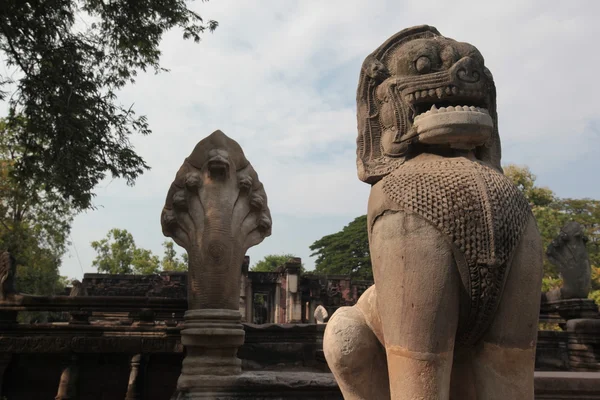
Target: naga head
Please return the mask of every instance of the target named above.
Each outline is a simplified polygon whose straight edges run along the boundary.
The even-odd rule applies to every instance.
[[[429,147],[443,147],[462,150],[472,150],[477,158],[500,170],[500,145],[497,126],[495,88],[492,75],[485,66],[483,57],[474,46],[444,37],[434,28],[429,26],[418,26],[403,30],[390,38],[366,58],[361,69],[357,94],[358,137],[357,142],[357,162],[359,178],[368,183],[374,183],[402,164],[406,158]]]
[[[240,145],[222,132],[218,130],[199,142],[180,168],[168,192],[164,207],[161,214],[161,222],[164,235],[171,237],[179,245],[187,249],[201,238],[205,220],[211,220],[220,214],[234,217],[231,222],[234,231],[244,237],[241,242],[246,240],[248,247],[258,244],[263,238],[271,234],[271,218],[267,203],[267,196],[256,172],[246,158]],[[239,226],[243,226],[240,231]]]
[[[591,287],[591,273],[590,262],[587,247],[588,238],[582,225],[574,221],[569,221],[561,230],[559,234],[550,244],[547,248],[546,254],[550,262],[557,267],[563,279],[563,284],[561,290],[562,298],[587,298]]]

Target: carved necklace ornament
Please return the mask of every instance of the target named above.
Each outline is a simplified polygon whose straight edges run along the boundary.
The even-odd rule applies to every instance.
[[[470,296],[469,314],[461,325],[456,340],[462,344],[472,344],[485,332],[498,305],[508,270],[507,265],[531,215],[527,200],[515,185],[506,176],[483,164],[459,157],[419,163],[405,163],[382,180],[383,191],[395,204],[389,207],[413,213],[426,220],[446,234],[463,256],[467,269],[460,272]]]

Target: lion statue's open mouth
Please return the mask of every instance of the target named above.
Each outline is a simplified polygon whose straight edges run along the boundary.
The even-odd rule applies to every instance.
[[[437,108],[435,104],[429,110],[416,116],[413,123],[419,142],[426,144],[448,144],[450,147],[460,149],[472,149],[488,140],[493,130],[493,121],[487,109],[473,106],[450,106]]]
[[[360,179],[369,183],[375,183],[413,154],[415,146],[439,146],[461,150],[472,150],[477,158],[488,162],[499,170],[499,141],[497,133],[495,97],[495,88],[492,75],[485,66],[483,57],[474,46],[441,36],[434,28],[422,26],[400,32],[367,57],[363,65],[357,94],[359,135],[358,142],[358,166]]]

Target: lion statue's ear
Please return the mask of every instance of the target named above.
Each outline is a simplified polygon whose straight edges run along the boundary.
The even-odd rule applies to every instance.
[[[372,79],[377,83],[381,83],[391,75],[385,65],[380,61],[376,59],[373,55],[369,55],[363,62],[362,69],[366,75]]]
[[[357,148],[357,169],[359,179],[370,184],[374,184],[402,164],[405,159],[405,145],[392,145],[386,152],[383,147],[384,142],[388,143],[395,141],[382,137],[384,133],[379,120],[379,107],[377,103],[376,94],[377,87],[392,75],[384,63],[388,54],[392,52],[399,46],[408,41],[420,38],[429,38],[441,35],[434,27],[422,25],[405,29],[392,36],[367,57],[362,64],[357,91],[357,123],[358,127]]]

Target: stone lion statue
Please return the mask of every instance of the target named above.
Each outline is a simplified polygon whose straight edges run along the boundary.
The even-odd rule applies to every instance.
[[[368,206],[368,231],[375,284],[364,293],[355,306],[339,308],[328,322],[324,338],[324,350],[327,361],[346,399],[378,399],[533,400],[533,377],[542,274],[542,246],[536,224],[526,199],[503,173],[500,164],[501,155],[497,121],[495,84],[481,53],[472,45],[444,37],[432,26],[418,26],[401,31],[387,40],[365,59],[360,75],[357,96],[358,135],[357,144],[358,177],[372,186]]]

